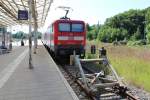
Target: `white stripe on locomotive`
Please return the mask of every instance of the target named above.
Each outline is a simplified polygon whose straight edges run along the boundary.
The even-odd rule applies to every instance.
[[[70,37],[68,36],[58,36],[58,40],[70,40]],[[82,36],[75,36],[71,39],[74,40],[84,40],[84,37]]]

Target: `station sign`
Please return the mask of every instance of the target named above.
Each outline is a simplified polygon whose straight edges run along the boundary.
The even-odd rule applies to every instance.
[[[18,20],[28,20],[28,11],[26,10],[18,10]]]

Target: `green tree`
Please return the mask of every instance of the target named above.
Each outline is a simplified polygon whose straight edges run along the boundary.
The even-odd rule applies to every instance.
[[[87,39],[89,40],[93,40],[93,35],[91,31],[90,31],[88,32],[87,33]]]
[[[118,41],[123,40],[127,37],[127,30],[119,28],[112,28],[108,26],[103,26],[100,30],[98,36],[98,40],[105,42],[112,42],[116,40],[117,38]]]
[[[40,39],[41,39],[42,35],[42,33],[41,32],[37,32],[37,38]]]
[[[91,26],[88,24],[87,25],[87,38],[90,40],[97,39],[97,37],[100,27],[99,25],[95,25]]]
[[[147,32],[146,38],[147,38],[148,43],[150,43],[150,24],[148,24],[146,28]]]
[[[21,31],[17,32],[17,33],[12,35],[13,38],[22,39],[23,39],[27,38],[27,34],[22,31]]]
[[[146,9],[148,10],[147,11],[145,16],[146,22],[146,31],[147,35],[146,36],[148,43],[150,43],[150,7]]]
[[[140,28],[138,26],[137,30],[134,35],[135,39],[137,40],[141,39],[141,35]]]
[[[92,30],[91,26],[87,23],[86,25],[87,31],[91,31]]]
[[[87,34],[87,38],[90,39],[97,39],[104,42],[112,42],[117,39],[118,41],[126,39],[129,40],[137,40],[144,39],[145,37],[145,29],[147,34],[146,36],[149,41],[150,41],[149,37],[150,32],[148,24],[150,24],[150,7],[142,10],[136,9],[137,10],[132,9],[128,11],[126,11],[122,13],[120,13],[112,17],[106,19],[105,23],[99,27],[97,25],[93,25],[93,26],[88,25]]]
[[[136,33],[137,31],[138,26],[139,28],[140,34],[144,34],[144,28],[145,24],[143,23],[145,20],[145,10],[134,10],[132,9],[123,13],[118,14],[113,17],[107,19],[104,25],[111,26],[109,27],[116,28],[122,28],[127,30],[128,32],[128,36],[130,37]]]
[[[38,39],[41,39],[42,35],[42,33],[40,32],[36,32],[36,35]],[[34,36],[34,31],[31,32],[32,36],[33,38]]]

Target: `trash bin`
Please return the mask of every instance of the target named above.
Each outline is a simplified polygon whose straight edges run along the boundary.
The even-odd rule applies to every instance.
[[[25,41],[21,40],[21,46],[24,46],[24,42]]]
[[[95,45],[91,45],[91,54],[95,54],[96,52],[96,46]]]

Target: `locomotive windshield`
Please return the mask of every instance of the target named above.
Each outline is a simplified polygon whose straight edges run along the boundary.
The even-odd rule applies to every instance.
[[[70,23],[59,23],[59,31],[62,32],[70,32]]]
[[[83,32],[83,24],[72,24],[72,32]]]
[[[59,31],[62,32],[83,32],[84,30],[84,25],[81,23],[71,23],[73,24],[67,23],[59,23]]]

